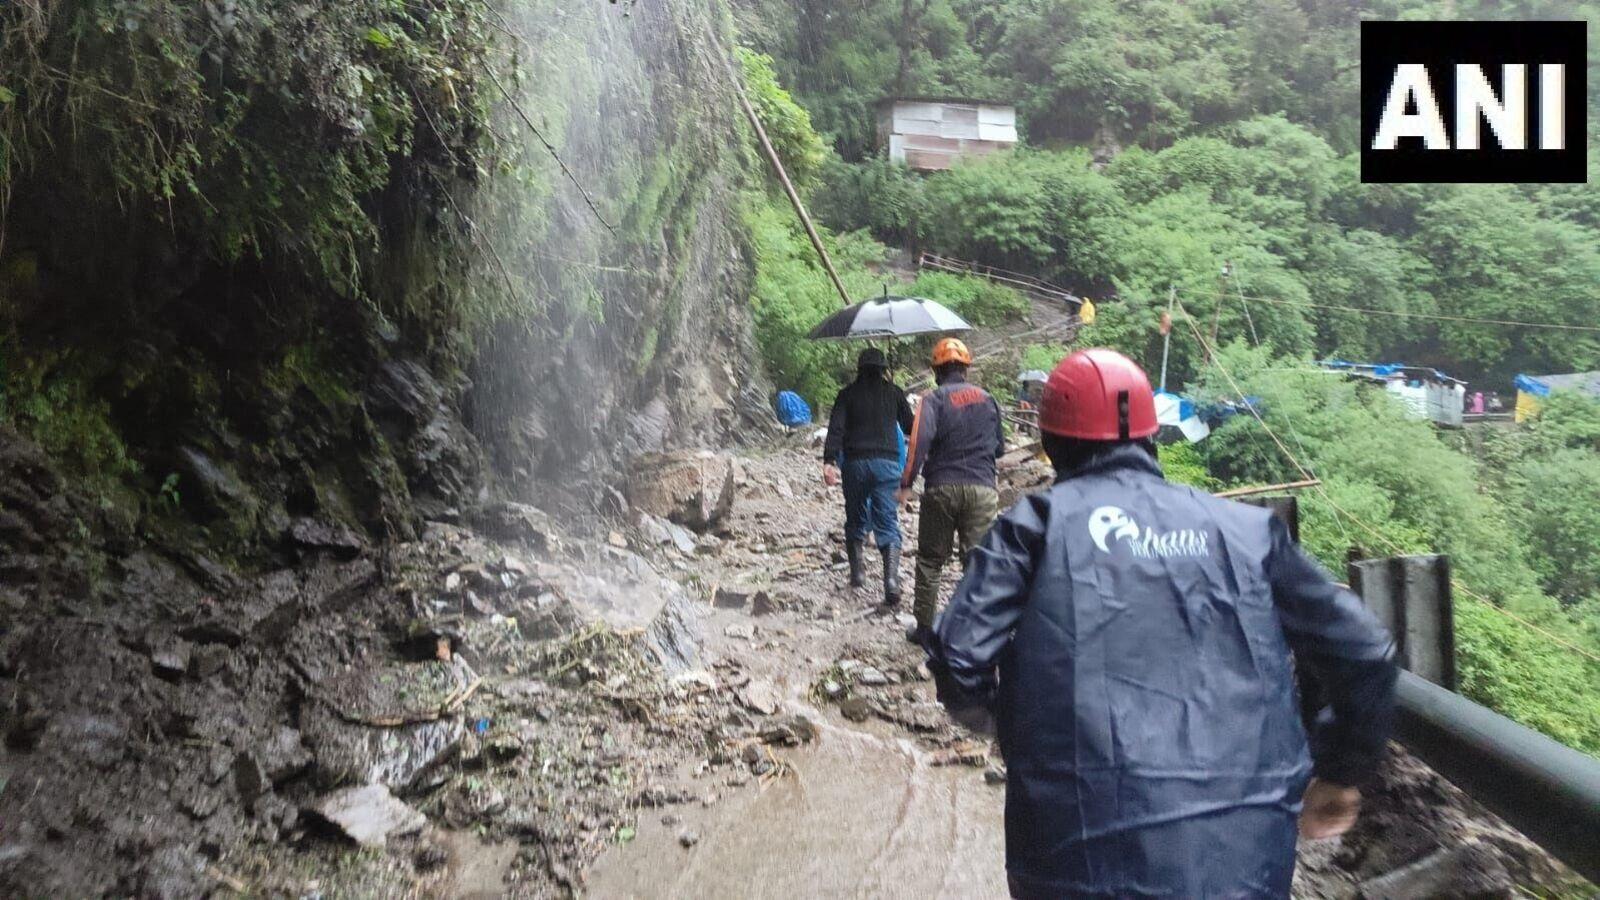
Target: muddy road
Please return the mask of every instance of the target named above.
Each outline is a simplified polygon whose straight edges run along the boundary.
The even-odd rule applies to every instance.
[[[844,583],[838,498],[819,484],[812,452],[790,448],[745,458],[746,481],[719,552],[699,556],[682,571],[713,597],[764,594],[769,615],[756,616],[740,603],[709,610],[704,651],[711,672],[734,659],[761,707],[775,700],[776,715],[801,715],[816,725],[816,739],[783,754],[778,777],[750,779],[700,762],[687,763],[678,775],[699,794],[725,798],[642,815],[635,837],[608,848],[586,881],[586,894],[598,898],[899,897],[1004,898],[1003,766],[995,750],[951,725],[942,714],[919,654],[900,637],[907,619],[875,612],[876,580],[854,594]],[[1294,895],[1305,898],[1465,896],[1516,896],[1522,887],[1540,885],[1555,895],[1581,896],[1582,887],[1564,886],[1569,876],[1542,853],[1397,748],[1359,826],[1345,838],[1303,845]],[[1045,474],[1038,467],[1010,473],[1009,495]],[[904,533],[915,536],[916,515],[902,516]],[[945,592],[954,586],[954,565],[947,570]]]
[[[789,444],[737,456],[688,454],[687,479],[651,481],[671,498],[706,494],[703,472],[723,472],[697,531],[642,510],[643,490],[574,521],[558,520],[533,507],[498,500],[456,522],[431,522],[416,541],[377,548],[308,529],[298,564],[257,575],[199,578],[210,569],[147,553],[128,556],[113,570],[119,602],[62,616],[22,606],[0,639],[0,896],[546,898],[1003,897],[1003,765],[992,747],[949,723],[901,616],[878,612],[877,555],[870,555],[871,589],[847,590],[838,491],[821,486],[815,450],[796,434]],[[1343,839],[1302,849],[1297,897],[1590,896],[1545,856],[1423,767],[1396,752],[1358,827]],[[1009,475],[1008,497],[1045,475],[1029,463]]]

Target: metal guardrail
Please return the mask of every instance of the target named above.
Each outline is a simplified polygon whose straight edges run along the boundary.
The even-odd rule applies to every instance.
[[[1592,882],[1600,885],[1600,761],[1551,739],[1411,673],[1402,671],[1397,686],[1397,739],[1434,770],[1523,833],[1542,848]]]
[[[1456,689],[1455,645],[1452,586],[1449,559],[1441,555],[1415,555],[1382,559],[1352,561],[1348,567],[1348,580],[1353,589],[1390,632],[1396,645],[1401,667],[1449,690]]]
[[[1448,559],[1439,555],[1351,561],[1350,583],[1395,636],[1403,668],[1396,684],[1396,739],[1431,768],[1585,878],[1600,885],[1600,760],[1564,745],[1480,705],[1444,686],[1455,684],[1453,614]],[[1269,508],[1297,531],[1297,505],[1292,497],[1253,497],[1244,501]],[[1308,706],[1319,706],[1315,683],[1301,683]]]

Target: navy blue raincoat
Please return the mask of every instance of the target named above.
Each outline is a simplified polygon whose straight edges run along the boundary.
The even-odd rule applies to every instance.
[[[1018,897],[1287,897],[1290,892],[1300,799],[1313,772],[1332,782],[1359,785],[1374,768],[1390,731],[1395,673],[1391,638],[1359,601],[1293,544],[1283,523],[1263,510],[1165,482],[1155,461],[1137,444],[1112,445],[1044,492],[1026,497],[1001,517],[974,553],[958,590],[938,622],[929,651],[943,701],[955,712],[991,705],[1007,770],[1006,814],[1007,865],[1012,891]],[[1318,719],[1311,749],[1299,714],[1291,651],[1300,664],[1313,669],[1331,704]]]

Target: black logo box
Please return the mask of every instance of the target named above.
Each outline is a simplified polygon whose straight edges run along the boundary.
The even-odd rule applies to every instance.
[[[1587,131],[1587,23],[1582,21],[1398,22],[1365,21],[1361,23],[1361,86],[1362,120],[1361,181],[1368,183],[1421,182],[1494,182],[1579,183],[1586,181]],[[1480,115],[1479,150],[1455,150],[1455,65],[1477,64],[1503,100],[1501,66],[1510,62],[1527,65],[1527,150],[1503,150]],[[1373,143],[1398,64],[1423,64],[1428,68],[1429,79],[1452,149],[1424,150],[1421,138],[1403,137],[1394,150],[1373,150]],[[1565,109],[1564,150],[1539,150],[1540,64],[1564,64]],[[1416,112],[1415,105],[1408,103],[1407,112]]]

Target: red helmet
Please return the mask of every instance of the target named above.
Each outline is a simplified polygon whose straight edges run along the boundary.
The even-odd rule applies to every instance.
[[[1126,440],[1149,437],[1158,431],[1153,393],[1145,372],[1130,359],[1113,350],[1097,348],[1074,352],[1059,363],[1048,378],[1040,405],[1039,426],[1041,430],[1059,436],[1098,441]]]

